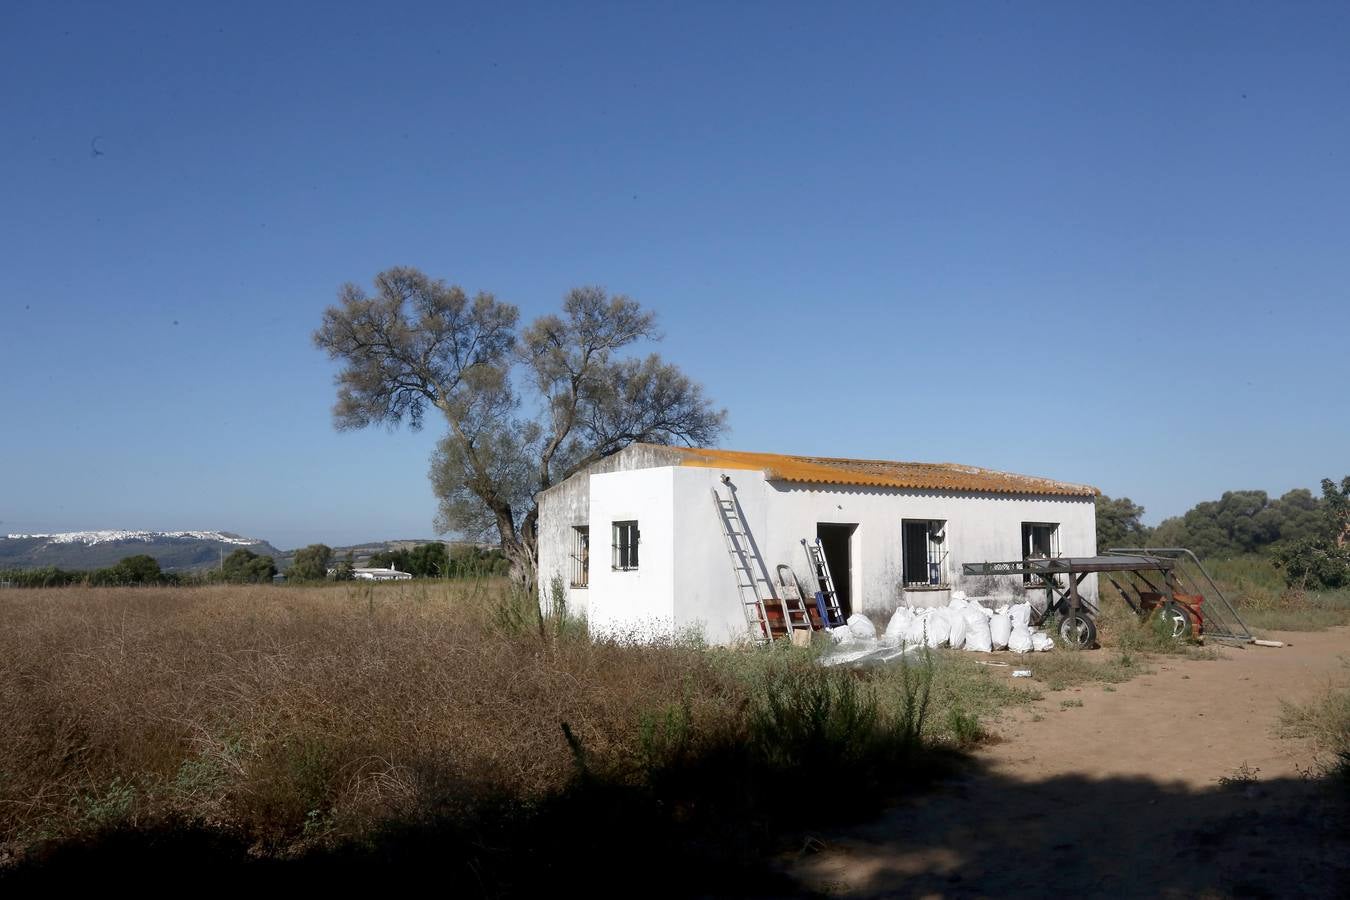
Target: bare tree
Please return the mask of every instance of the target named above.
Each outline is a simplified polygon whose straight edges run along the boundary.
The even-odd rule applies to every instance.
[[[537,566],[537,493],[633,442],[707,444],[725,428],[726,411],[715,409],[698,384],[655,354],[640,359],[617,354],[640,340],[659,339],[654,316],[632,299],[593,287],[576,288],[565,296],[561,315],[542,316],[517,335],[518,309],[482,292],[470,300],[463,290],[410,268],[394,268],[376,276],[374,297],[351,283],[339,290],[339,303],[327,309],[313,340],[341,365],[333,422],[341,430],[377,425],[422,427],[428,406],[440,410],[449,427],[432,458],[430,475],[440,506],[436,527],[478,537],[495,536],[519,579],[532,582]],[[517,378],[527,383],[527,403],[516,389]]]

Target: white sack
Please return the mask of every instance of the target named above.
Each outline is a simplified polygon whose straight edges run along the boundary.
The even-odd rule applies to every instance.
[[[966,631],[964,613],[961,609],[949,609],[944,612],[949,625],[949,646],[953,649],[962,649],[965,643]]]
[[[969,605],[963,596],[954,596],[961,592],[956,592],[955,591],[951,600],[950,600],[947,608],[953,610],[963,610]]]
[[[1007,645],[1010,652],[1025,653],[1031,651],[1033,645],[1031,633],[1027,626],[1022,624],[1013,624]]]
[[[1009,608],[1009,612],[1014,629],[1019,625],[1025,628],[1029,628],[1031,612],[1031,604],[1026,602],[1015,604]]]
[[[960,590],[955,590],[951,592],[950,596],[953,601],[959,600],[964,601],[968,598],[965,592]]]
[[[901,605],[895,612],[889,621],[884,633],[884,641],[889,644],[898,644],[904,641],[906,630],[913,616],[912,611],[907,607]]]
[[[965,611],[964,619],[965,633],[964,648],[969,651],[984,652],[989,652],[992,648],[990,628],[990,620],[980,610],[972,608]]]
[[[852,643],[857,640],[849,628],[843,626],[826,630],[836,644],[845,644]]]
[[[1007,649],[1011,630],[1011,622],[1008,614],[1004,612],[994,614],[990,620],[991,641],[993,650],[1002,650]]]
[[[916,612],[912,616],[903,636],[903,642],[908,645],[913,646],[923,645],[926,640],[926,625],[927,617]]]
[[[875,640],[877,635],[875,626],[868,617],[860,613],[855,613],[848,618],[847,623],[848,630],[857,638],[861,640]]]
[[[1036,631],[1031,634],[1032,648],[1035,652],[1044,652],[1053,649],[1054,643],[1052,638],[1040,631]]]
[[[936,610],[927,617],[927,645],[931,648],[939,648],[949,641],[951,624],[941,610]]]

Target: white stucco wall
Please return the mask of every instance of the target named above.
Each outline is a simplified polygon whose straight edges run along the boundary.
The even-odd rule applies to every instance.
[[[673,472],[671,467],[591,474],[589,515],[591,548],[587,610],[592,634],[624,637],[649,638],[672,634],[676,626],[674,557]],[[640,530],[639,565],[636,571],[619,571],[612,567],[612,523],[636,519]]]
[[[946,604],[949,591],[900,591],[903,519],[943,519],[946,523],[947,575],[952,588],[971,590],[976,585],[962,584],[961,563],[1021,558],[1022,522],[1057,522],[1062,556],[1095,556],[1095,505],[1092,498],[949,493],[892,489],[810,486],[768,481],[760,471],[674,466],[581,475],[589,496],[586,517],[591,529],[590,588],[569,594],[569,608],[586,608],[593,633],[642,635],[697,627],[714,644],[741,640],[747,628],[711,494],[723,473],[730,477],[749,528],[771,579],[778,563],[789,563],[803,584],[810,584],[801,538],[815,539],[817,523],[856,524],[850,547],[854,611],[870,613],[879,625],[901,601],[916,605]],[[641,528],[640,567],[635,573],[611,570],[612,522],[635,518]],[[541,498],[541,523],[578,512],[577,498],[557,490]],[[542,577],[571,550],[550,551],[541,526],[540,560]],[[1091,575],[1081,588],[1086,602],[1096,605],[1096,579]]]
[[[572,586],[573,562],[572,555],[575,551],[575,527],[590,523],[591,478],[599,474],[652,469],[670,465],[679,459],[665,447],[636,444],[597,462],[539,495],[539,517],[537,527],[540,601],[546,611],[550,608],[555,583],[561,583],[568,614],[589,615],[590,588]],[[611,539],[608,522],[605,527],[591,532],[592,564],[609,568]]]
[[[952,587],[962,589],[962,563],[1021,558],[1022,522],[1057,522],[1062,556],[1095,556],[1095,505],[1092,499],[922,492],[892,489],[807,487],[767,481],[761,472],[728,470],[737,498],[770,577],[779,562],[789,563],[804,584],[810,584],[801,538],[814,539],[818,523],[856,524],[850,547],[854,609],[881,619],[903,601],[913,605],[945,604],[950,598],[949,591],[901,591],[902,523],[906,518],[946,520],[947,574]],[[723,470],[682,467],[672,469],[675,523],[675,618],[680,627],[701,626],[709,640],[718,643],[739,638],[745,631],[745,621],[737,596],[731,568],[710,495]],[[1091,576],[1082,584],[1084,599],[1095,606],[1097,581]]]
[[[588,615],[590,589],[572,587],[573,562],[571,557],[575,548],[574,526],[587,525],[589,521],[590,489],[589,476],[582,474],[571,478],[540,495],[538,527],[538,575],[541,603],[546,613],[550,612],[555,584],[560,584],[563,590],[567,613],[577,615]],[[606,537],[602,543],[606,547],[609,541]]]

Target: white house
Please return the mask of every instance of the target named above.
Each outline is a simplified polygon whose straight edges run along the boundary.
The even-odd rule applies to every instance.
[[[735,497],[751,542],[771,577],[779,563],[790,565],[802,585],[815,589],[802,541],[820,539],[845,613],[861,611],[881,621],[902,602],[917,606],[946,604],[953,588],[976,594],[1016,590],[1019,583],[994,584],[961,578],[961,563],[1012,560],[1033,556],[1091,556],[1096,554],[1095,487],[960,465],[841,459],[635,444],[539,494],[539,563],[541,602],[549,604],[556,584],[561,584],[569,610],[586,613],[593,633],[644,636],[698,629],[712,643],[742,640],[748,631],[737,580],[713,492]],[[1081,588],[1084,601],[1096,607],[1096,578],[1090,575]]]
[[[410,580],[413,576],[409,573],[400,571],[392,567],[387,568],[371,567],[354,567],[352,572],[354,580],[388,581],[397,580]]]

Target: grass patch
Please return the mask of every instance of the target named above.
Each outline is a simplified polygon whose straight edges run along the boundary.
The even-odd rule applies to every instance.
[[[1057,651],[1037,655],[1034,661],[1027,664],[1033,670],[1033,678],[1052,691],[1056,691],[1085,684],[1099,682],[1109,684],[1122,683],[1150,671],[1141,659],[1105,649],[1097,651]]]
[[[1241,765],[1234,769],[1232,774],[1220,777],[1217,782],[1222,788],[1244,788],[1257,783],[1260,770],[1259,767],[1251,767],[1245,760]]]
[[[930,736],[938,740],[954,739],[957,744],[965,743],[959,734],[960,727],[952,727],[952,712],[971,716],[978,721],[995,720],[1004,710],[1040,699],[1040,694],[1033,688],[1016,684],[1003,675],[966,657],[964,651],[943,650],[935,652],[933,697],[935,705],[947,719],[935,727]],[[1046,657],[1056,655],[1052,653],[1040,655]]]
[[[662,884],[739,884],[749,859],[765,857],[783,828],[872,810],[942,770],[952,751],[985,739],[984,720],[1027,696],[973,663],[945,653],[865,672],[822,669],[810,648],[775,647],[761,652],[708,649],[694,638],[647,645],[589,638],[574,619],[546,616],[500,581],[288,588],[221,585],[195,588],[41,589],[6,595],[6,627],[0,634],[0,854],[52,871],[95,872],[100,865],[158,864],[169,846],[188,864],[343,866],[437,865],[441,883],[470,883],[477,893],[521,893],[591,869],[597,857],[646,873],[676,857],[688,862]],[[848,796],[819,786],[847,771]]]
[[[1339,774],[1350,787],[1350,689],[1343,686],[1328,689],[1322,696],[1306,704],[1283,703],[1278,732],[1282,737],[1308,739],[1321,757],[1320,764],[1325,771]]]
[[[1342,591],[1324,593],[1288,591],[1268,603],[1259,604],[1244,602],[1239,607],[1239,613],[1250,628],[1257,632],[1270,631],[1315,631],[1350,623],[1350,592]]]
[[[1328,591],[1307,591],[1289,588],[1281,575],[1268,558],[1258,554],[1249,554],[1225,559],[1205,559],[1205,566],[1248,626],[1254,630],[1311,631],[1350,623],[1350,590]]]

